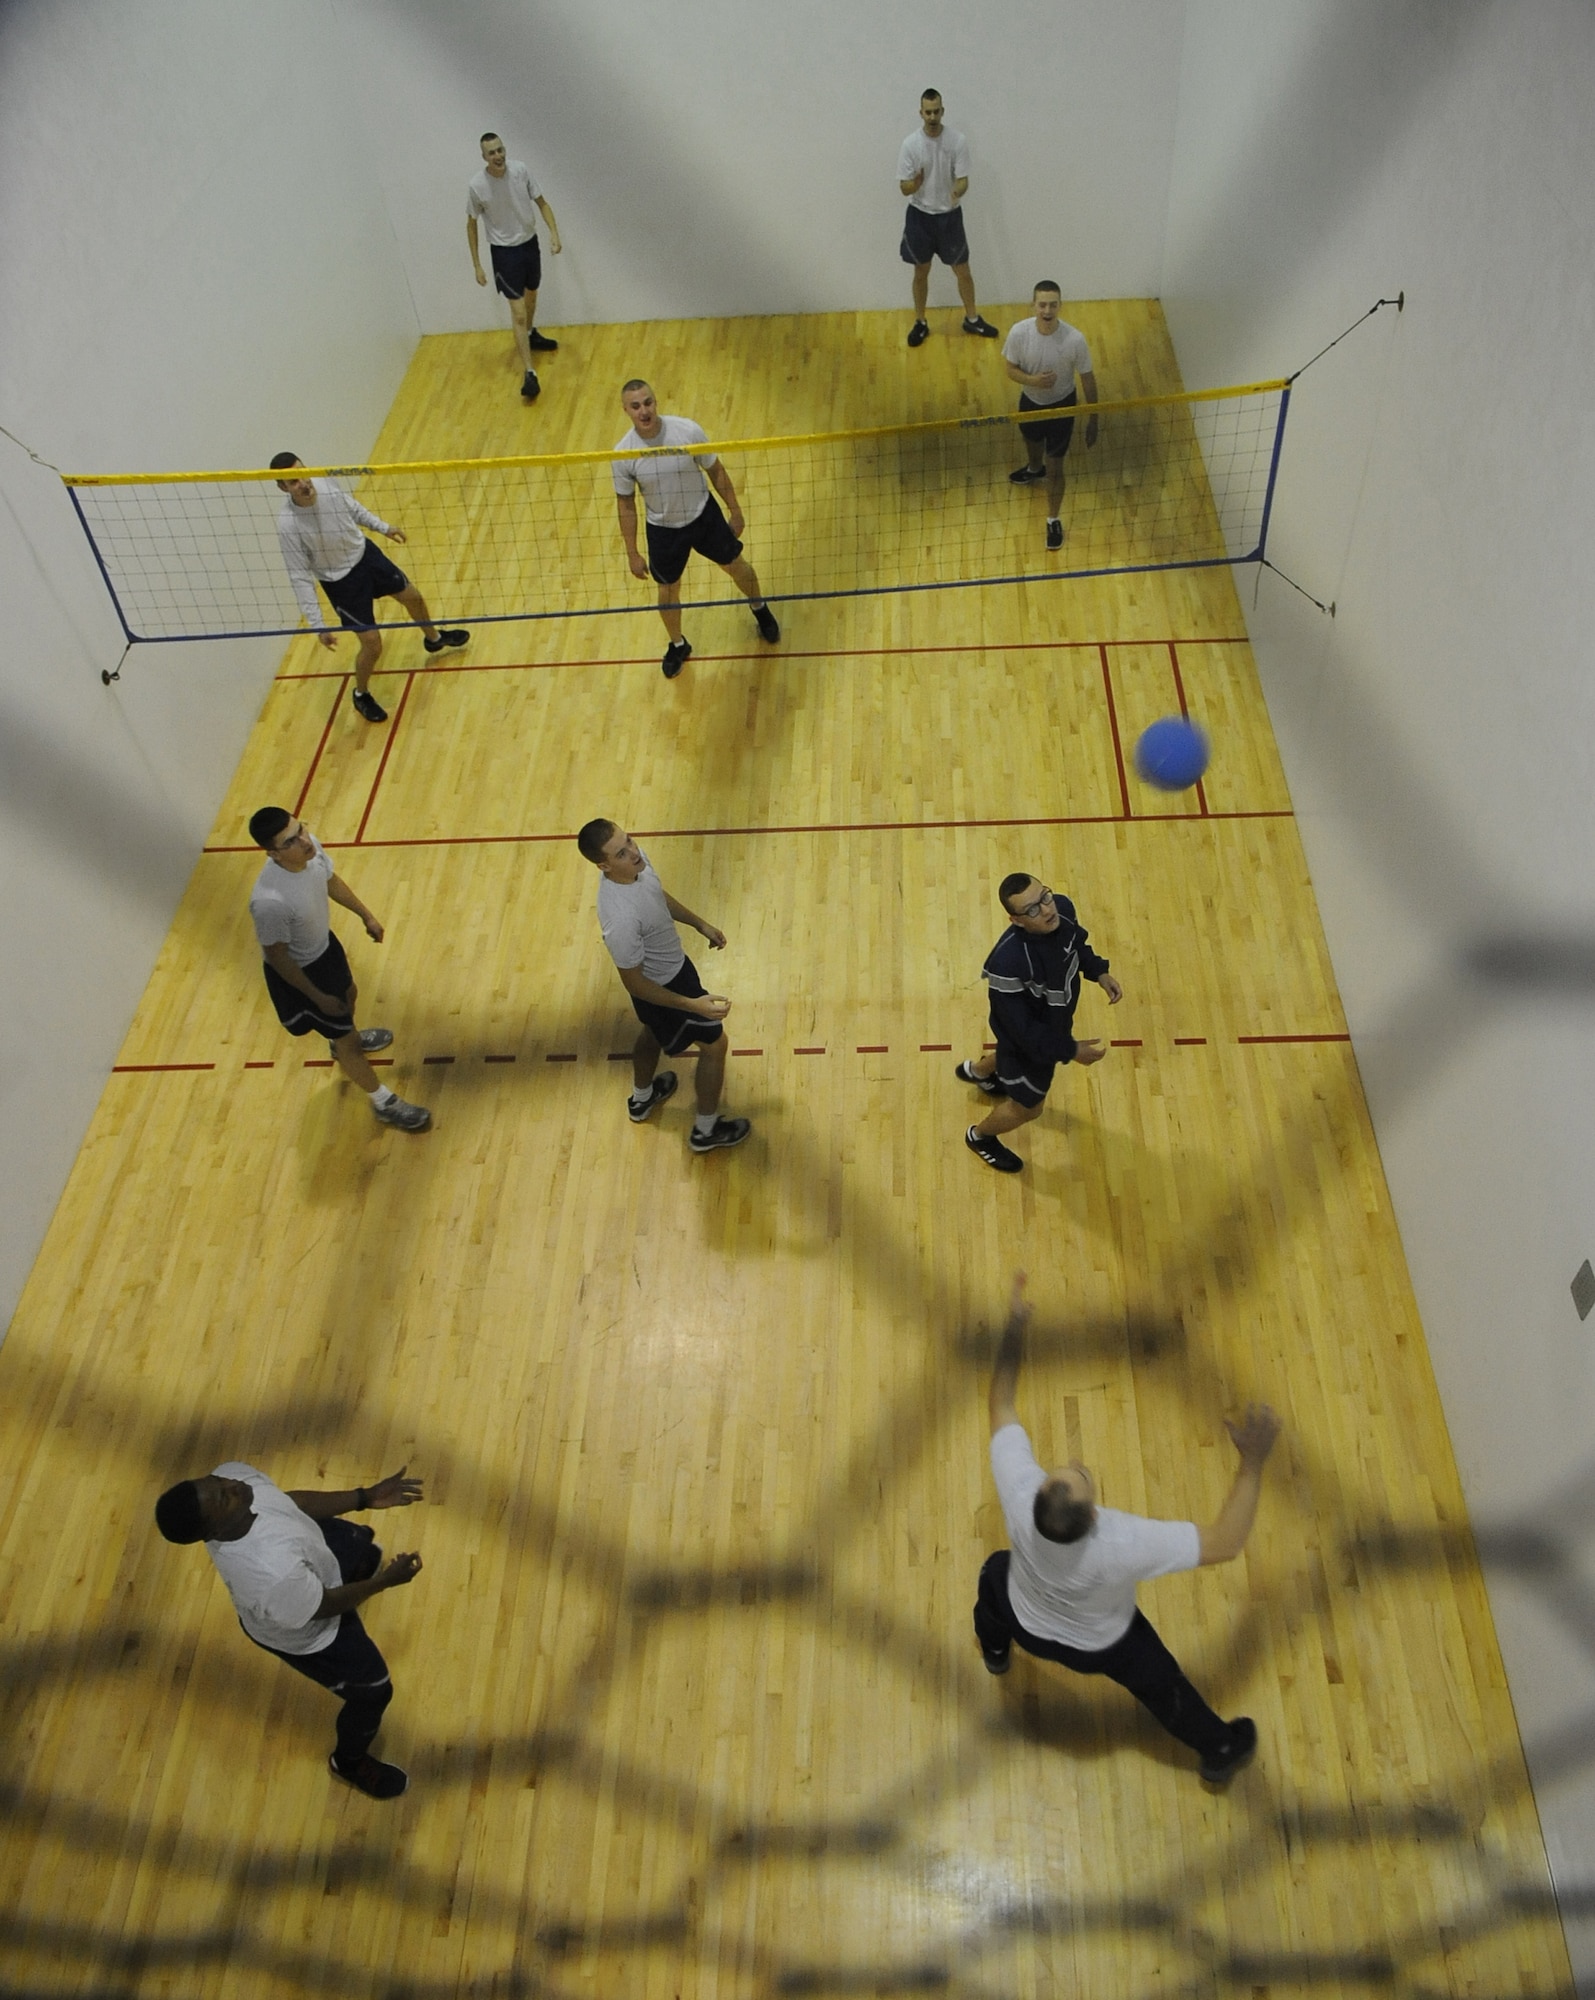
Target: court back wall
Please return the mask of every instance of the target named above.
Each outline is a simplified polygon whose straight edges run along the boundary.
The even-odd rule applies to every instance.
[[[1187,379],[1239,378],[1295,367],[1382,294],[1406,289],[1405,313],[1385,312],[1304,376],[1290,420],[1272,554],[1293,577],[1337,609],[1332,621],[1266,575],[1249,620],[1474,1522],[1548,1537],[1538,1568],[1486,1557],[1492,1599],[1559,1890],[1595,1883],[1595,1602],[1583,1577],[1595,1574],[1595,1320],[1578,1321],[1568,1284],[1595,1246],[1595,704],[1587,578],[1595,496],[1588,357],[1594,302],[1595,16],[1583,1],[1191,0],[1172,183],[1165,305]],[[1585,1992],[1595,1992],[1595,1925],[1573,1938]]]

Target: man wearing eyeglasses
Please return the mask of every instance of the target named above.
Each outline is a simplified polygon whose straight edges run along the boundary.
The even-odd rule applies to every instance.
[[[989,989],[989,1023],[996,1037],[996,1050],[958,1063],[955,1074],[995,1101],[983,1121],[966,1129],[965,1142],[993,1170],[1010,1174],[1022,1171],[1023,1159],[1001,1142],[1001,1135],[1039,1117],[1059,1063],[1092,1064],[1107,1053],[1101,1040],[1076,1041],[1072,1029],[1082,978],[1095,981],[1115,1006],[1123,990],[1109,971],[1109,961],[1090,949],[1072,903],[1027,873],[1014,873],[1003,878],[998,895],[1012,922],[986,959],[982,972]]]
[[[377,1122],[409,1132],[425,1132],[432,1122],[429,1110],[404,1100],[376,1077],[368,1056],[392,1044],[393,1032],[381,1027],[358,1031],[352,1014],[358,993],[343,946],[330,931],[329,900],[358,915],[373,943],[381,943],[385,928],[335,872],[331,858],[301,821],[278,805],[258,809],[249,822],[250,836],[269,857],[250,898],[250,914],[263,955],[265,982],[280,1020],[291,1036],[319,1033],[327,1039],[332,1057],[344,1074],[368,1095]]]

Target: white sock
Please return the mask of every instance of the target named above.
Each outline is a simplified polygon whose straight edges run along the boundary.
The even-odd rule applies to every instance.
[[[642,1086],[634,1086],[630,1094],[630,1101],[634,1104],[640,1104],[648,1099],[652,1093],[653,1085],[650,1081],[650,1084]]]
[[[1060,517],[1047,517],[1047,525],[1061,525]]]
[[[694,1131],[701,1136],[705,1136],[712,1132],[719,1116],[718,1111],[711,1111],[705,1113],[701,1112],[696,1115],[694,1123]]]
[[[388,1086],[379,1084],[376,1090],[369,1093],[370,1100],[374,1108],[381,1109],[397,1095]]]

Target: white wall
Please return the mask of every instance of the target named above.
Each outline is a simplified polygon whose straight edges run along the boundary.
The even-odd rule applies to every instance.
[[[377,190],[357,168],[370,141],[340,84],[327,0],[276,0],[268,7],[219,7],[205,0],[10,0],[0,29],[0,423],[63,469],[85,471],[260,464],[285,443],[310,457],[356,457],[369,449],[418,332]],[[6,637],[0,652],[0,819],[8,852],[0,896],[0,1325],[9,1316],[280,653],[280,641],[135,648],[114,688],[99,679],[123,651],[119,630],[60,483],[0,437],[0,592]]]
[[[360,66],[379,114],[376,165],[426,333],[504,325],[504,306],[474,286],[464,236],[464,184],[480,164],[479,134],[493,128],[533,167],[557,216],[566,249],[546,269],[539,317],[550,324],[898,306],[908,301],[908,274],[897,258],[904,204],[896,182],[897,152],[927,84],[943,91],[950,122],[969,136],[974,164],[967,213],[974,276],[983,299],[1022,298],[1040,275],[1055,275],[1071,297],[1146,296],[1158,289],[1183,0],[1009,0],[999,21],[963,0],[922,0],[903,10],[812,0],[750,6],[739,0],[554,0],[335,0],[350,64]],[[951,277],[937,270],[932,302],[955,302]]]
[[[1527,1523],[1550,1534],[1560,1555],[1540,1576],[1496,1556],[1491,1593],[1559,1887],[1595,1882],[1595,1605],[1578,1571],[1595,1556],[1595,1319],[1580,1325],[1567,1287],[1595,1243],[1595,692],[1586,586],[1595,503],[1595,431],[1588,363],[1595,295],[1595,13],[1581,0],[1190,0],[1170,203],[1165,303],[1187,380],[1214,381],[1290,371],[1381,294],[1407,293],[1405,313],[1384,312],[1304,376],[1290,423],[1271,555],[1338,613],[1331,623],[1272,577],[1261,578],[1252,630],[1473,1516],[1490,1553],[1492,1524]],[[1595,1992],[1595,1938],[1576,1938],[1586,1989]]]

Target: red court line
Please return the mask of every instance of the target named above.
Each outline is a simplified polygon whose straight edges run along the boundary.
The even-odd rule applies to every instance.
[[[1138,1048],[1144,1045],[1143,1041],[1139,1039],[1117,1039],[1110,1042],[1110,1047]]]
[[[944,1053],[951,1052],[953,1045],[947,1044],[921,1044],[919,1052],[931,1052]]]
[[[178,1063],[116,1064],[112,1066],[113,1073],[160,1073],[182,1071],[212,1071],[218,1066],[213,1062],[180,1062]]]
[[[1305,1043],[1348,1043],[1352,1040],[1348,1032],[1334,1033],[1282,1035],[1243,1035],[1236,1038],[1238,1043],[1246,1045]]]
[[[874,822],[855,822],[718,827],[683,827],[633,830],[637,839],[772,836],[876,831],[895,832],[1123,824],[1124,814],[1092,814],[980,819]],[[464,845],[537,844],[573,841],[569,832],[463,836],[396,837],[361,841],[362,852],[399,848],[423,848]],[[1214,822],[1294,817],[1293,808],[1223,810],[1207,816]],[[1136,825],[1195,824],[1199,816],[1188,813],[1142,813],[1129,822]],[[208,855],[246,854],[258,851],[250,844],[206,846],[201,852]]]
[[[274,1060],[256,1060],[245,1062],[243,1066],[247,1069],[269,1069],[275,1066]]]
[[[1207,1037],[1174,1037],[1173,1041],[1175,1047],[1194,1046],[1207,1046]]]
[[[402,722],[414,683],[415,675],[413,670],[407,674],[404,688],[389,730],[367,802],[359,823],[353,844],[357,846],[361,844],[392,750]]]
[[[858,1045],[855,1053],[889,1053],[889,1045]]]
[[[823,1055],[827,1052],[824,1047],[802,1047],[794,1049],[793,1053],[797,1055]]]
[[[978,653],[983,651],[1082,650],[1095,646],[1142,646],[1160,643],[1149,639],[1118,640],[982,641],[953,645],[785,650],[776,656],[765,650],[720,654],[694,653],[695,661],[702,663],[751,659],[833,659]],[[492,663],[470,662],[428,664],[428,674],[539,671],[565,667],[592,667],[657,664],[657,651],[645,655],[592,657],[583,659]],[[1178,642],[1187,645],[1250,644],[1245,634],[1237,636],[1187,636]],[[278,673],[276,681],[307,681],[334,677],[338,669],[323,669],[301,673]]]
[[[551,1063],[574,1063],[578,1060],[576,1052],[562,1053],[549,1054],[544,1057],[545,1061]]]
[[[1127,820],[1132,817],[1120,734],[1117,719],[1106,642],[1100,642],[1098,647],[1122,806],[1121,817]]]
[[[308,1059],[301,1065],[306,1068],[330,1069],[336,1066],[331,1059]]]
[[[293,811],[296,818],[301,815],[333,727],[339,713],[350,676],[346,673],[340,676],[340,684]]]
[[[1175,688],[1182,716],[1189,720],[1189,715],[1185,692],[1179,666],[1176,642],[1171,637],[1167,645]],[[1202,780],[1198,777],[1196,789],[1201,817],[1211,817]]]

